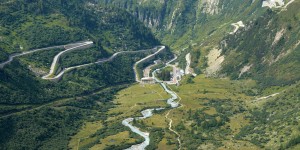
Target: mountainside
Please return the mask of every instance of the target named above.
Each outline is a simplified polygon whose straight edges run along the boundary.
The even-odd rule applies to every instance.
[[[125,8],[135,16],[145,23],[145,25],[151,28],[154,32],[163,42],[172,46],[175,50],[179,50],[185,47],[189,44],[199,43],[203,41],[207,36],[211,36],[215,31],[219,35],[223,35],[225,31],[231,28],[231,24],[241,20],[245,22],[258,17],[265,9],[259,9],[262,5],[262,1],[258,0],[255,1],[251,0],[242,1],[228,0],[223,1],[215,0],[194,0],[190,1],[178,0],[157,0],[153,1],[135,0],[98,0],[99,3],[103,5],[112,5],[116,7]]]
[[[0,150],[13,149],[101,149],[108,150],[131,149],[163,150],[176,149],[192,150],[199,149],[249,149],[253,150],[268,149],[282,150],[287,149],[295,150],[300,149],[300,81],[300,0],[124,0],[73,0],[69,1],[33,0],[0,0]]]
[[[40,78],[48,72],[55,55],[62,52],[64,48],[60,47],[34,53],[14,58],[12,62],[0,69],[0,114],[1,149],[67,149],[69,137],[75,133],[84,120],[92,119],[88,116],[92,114],[97,118],[105,118],[105,112],[114,105],[110,102],[115,93],[134,81],[134,74],[132,66],[136,61],[146,56],[148,53],[143,53],[120,55],[110,62],[95,64],[86,67],[73,70],[65,74],[59,82],[53,82]],[[59,59],[56,75],[65,68],[98,61],[110,57],[113,53],[123,51],[134,51],[152,48],[158,45],[159,41],[154,37],[149,29],[127,12],[116,8],[98,7],[87,1],[44,1],[39,0],[33,1],[23,1],[17,0],[11,1],[1,0],[0,5],[0,63],[9,60],[9,54],[27,52],[37,48],[62,45],[81,41],[92,40],[93,45],[82,50],[70,52]]]
[[[7,60],[9,54],[37,48],[42,48],[50,46],[55,46],[90,39],[95,42],[94,46],[91,51],[95,54],[91,56],[92,53],[82,53],[78,55],[71,55],[71,58],[84,65],[84,61],[80,60],[81,55],[86,55],[90,59],[95,61],[101,58],[108,57],[110,53],[127,50],[135,50],[151,48],[157,45],[158,41],[152,36],[151,32],[138,21],[124,11],[118,9],[97,7],[90,3],[82,1],[66,2],[40,1],[33,1],[24,3],[20,1],[8,1],[1,4],[0,36],[1,62]],[[27,60],[24,66],[15,62],[10,66],[1,69],[1,84],[2,88],[1,93],[1,103],[20,103],[34,101],[40,102],[49,100],[47,93],[53,90],[44,91],[44,81],[37,80],[30,69],[34,67],[37,67],[33,69],[40,69],[37,65],[46,68],[51,68],[38,63],[45,60],[49,65],[53,58],[49,58],[48,62],[44,58],[42,61],[37,53],[36,57],[32,57],[33,60]],[[62,67],[69,67],[76,64],[66,60],[62,60],[62,62],[68,61],[68,65],[63,65]],[[16,100],[15,95],[20,98],[23,102]],[[50,99],[54,99],[61,94],[57,94]],[[10,92],[19,93],[15,91],[22,92],[18,94],[10,94]],[[70,87],[67,84],[61,87]],[[19,59],[23,62],[23,56]],[[13,71],[18,69],[20,72]],[[88,87],[92,85],[87,84]],[[25,97],[19,96],[24,95]]]
[[[296,1],[291,5],[289,6],[287,10],[283,11],[279,10],[274,12],[270,10],[256,20],[248,23],[246,28],[241,29],[238,33],[224,38],[220,47],[224,50],[222,52],[225,56],[225,60],[223,64],[223,68],[221,72],[229,74],[234,79],[246,77],[253,77],[265,85],[263,86],[292,84],[300,79],[299,75],[300,71],[299,67],[300,63],[299,59],[300,57],[300,30],[299,26],[300,20],[300,13],[298,9],[300,6],[300,1]]]
[[[71,2],[57,1],[41,1],[37,0],[28,2],[18,1],[12,1],[2,2],[0,14],[1,47],[5,52],[10,53],[55,45],[58,45],[90,39],[94,41],[98,47],[102,47],[108,51],[119,51],[131,49],[136,49],[149,48],[159,43],[152,35],[149,29],[145,28],[137,19],[135,19],[125,11],[119,9],[113,8],[99,7],[87,1],[75,1]]]
[[[274,85],[289,84],[299,80],[299,74],[298,47],[300,38],[298,25],[299,21],[298,1],[273,2],[256,0],[238,1],[228,0],[224,1],[212,0],[175,1],[169,0],[146,1],[140,0],[121,1],[117,0],[110,0],[102,1],[97,1],[102,5],[108,5],[121,8],[124,8],[130,12],[147,26],[151,28],[159,39],[162,39],[163,43],[169,44],[174,51],[187,50],[181,53],[182,58],[189,52],[198,51],[202,52],[202,60],[200,60],[193,55],[192,56],[196,63],[192,65],[197,72],[205,72],[210,75],[223,74],[228,75],[235,79],[247,76],[253,77],[258,80],[263,82],[263,84]],[[215,48],[221,50],[218,60],[211,62],[206,58],[203,55],[209,56],[209,51]],[[283,72],[289,72],[289,74],[283,76]],[[235,24],[240,22],[240,27]]]
[[[227,87],[235,90],[220,96],[212,96],[221,92],[213,88],[213,80],[202,85],[197,76],[194,80],[191,76],[182,82],[182,86],[172,88],[183,98],[182,102],[186,108],[174,112],[177,116],[172,118],[177,121],[174,126],[181,138],[183,147],[190,149],[206,149],[229,148],[272,149],[298,149],[295,145],[299,144],[299,122],[296,117],[299,113],[298,105],[299,101],[299,62],[300,42],[299,15],[300,0],[272,1],[251,0],[247,1],[222,1],[214,0],[174,1],[170,0],[150,1],[136,1],[100,0],[101,5],[109,5],[113,7],[124,8],[142,21],[146,26],[150,27],[157,37],[170,46],[179,55],[178,59],[181,68],[186,68],[188,53],[191,59],[190,67],[198,74],[204,73],[208,77],[221,78],[228,77],[233,80],[239,80]],[[239,93],[235,86],[236,82],[241,82],[244,86]],[[203,109],[189,106],[196,103]],[[231,93],[234,95],[243,94],[238,97],[226,95]],[[244,79],[256,82],[255,86]],[[272,94],[269,96],[258,97],[267,93]],[[223,82],[216,79],[219,84]],[[235,122],[240,124],[238,128]],[[185,117],[187,112],[189,116]],[[217,85],[218,88],[223,86]]]

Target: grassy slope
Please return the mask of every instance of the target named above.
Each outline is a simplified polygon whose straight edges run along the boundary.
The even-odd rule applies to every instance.
[[[300,18],[299,19],[300,14],[297,10],[300,5],[300,1],[296,1],[291,5],[289,6],[287,11],[283,11],[280,13],[270,11],[260,18],[251,24],[250,24],[248,29],[243,31],[238,34],[226,37],[225,40],[228,46],[223,48],[226,58],[223,67],[223,73],[226,73],[233,78],[237,78],[240,70],[242,68],[246,65],[252,64],[253,65],[250,71],[242,76],[247,77],[253,77],[259,81],[265,86],[272,85],[276,85],[289,84],[293,83],[299,79],[299,49],[300,48],[298,43],[300,38],[299,35],[300,29],[298,25]],[[282,30],[284,30],[283,36],[279,40],[278,42],[274,44],[275,35]]]
[[[181,103],[183,107],[173,110],[169,116],[173,121],[173,128],[181,135],[181,139],[185,148],[190,149],[202,148],[223,149],[233,148],[248,149],[275,148],[284,147],[292,147],[296,144],[289,144],[292,138],[297,136],[299,132],[299,125],[298,116],[299,108],[298,104],[299,100],[299,84],[282,87],[274,86],[259,92],[259,87],[254,80],[245,80],[235,81],[228,79],[205,78],[203,74],[195,78],[187,77],[183,79],[180,86],[170,86],[182,98]],[[124,90],[119,93],[115,101],[118,105],[109,112],[108,124],[115,122],[120,122],[126,117],[138,114],[142,109],[151,107],[154,99],[160,98],[160,96],[153,93],[153,89],[159,90],[158,85],[135,85]],[[157,141],[158,148],[173,148],[177,142],[173,134],[166,130],[168,123],[165,117],[166,111],[155,115],[150,118],[134,123],[142,129],[147,128]],[[108,135],[107,137],[103,137],[103,141],[111,140],[115,142],[104,142],[98,146],[102,147],[105,144],[109,145],[112,144],[119,145],[119,141],[124,146],[131,142],[123,142],[114,136]],[[275,93],[279,93],[277,96],[268,98],[260,99],[261,98]],[[155,136],[158,130],[163,136]],[[152,94],[146,97],[145,94]],[[148,91],[149,86],[152,90]],[[112,135],[118,135],[117,132]],[[163,102],[161,106],[165,105]]]
[[[82,128],[79,133],[71,138],[73,139],[80,135],[83,136],[88,137],[81,140],[80,145],[81,148],[85,146],[97,149],[101,149],[110,148],[114,145],[114,149],[124,148],[136,142],[141,142],[140,137],[132,133],[128,134],[129,128],[124,127],[121,123],[123,119],[130,117],[139,116],[140,112],[146,108],[166,107],[166,103],[164,100],[170,96],[158,85],[144,85],[136,84],[125,89],[117,93],[116,97],[114,100],[116,107],[111,109],[108,113],[108,118],[104,121],[106,125],[104,129],[100,130],[96,133],[95,132],[91,132],[92,128]],[[163,122],[164,118],[158,117],[157,120],[153,120],[157,126],[167,126],[166,122]],[[112,129],[116,126],[120,126],[121,130],[116,131]],[[100,136],[99,137],[98,133],[106,133]],[[159,121],[163,121],[161,125],[159,125]],[[75,141],[71,140],[70,145]],[[95,134],[98,136],[91,136]],[[119,139],[121,135],[122,139]]]

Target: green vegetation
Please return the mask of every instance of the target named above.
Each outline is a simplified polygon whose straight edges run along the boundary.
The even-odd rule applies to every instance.
[[[113,101],[116,107],[110,109],[107,114],[107,118],[103,121],[101,128],[96,132],[86,133],[80,142],[79,148],[82,149],[88,148],[95,149],[124,149],[129,147],[134,144],[140,143],[144,140],[141,137],[131,132],[130,129],[122,125],[122,120],[129,117],[134,117],[140,116],[140,112],[145,109],[148,108],[165,107],[167,102],[163,101],[168,98],[169,95],[162,90],[159,85],[143,85],[136,84],[118,92],[115,97]],[[88,128],[85,126],[87,128],[83,128],[78,132],[83,136],[84,131],[93,130],[93,128]],[[159,135],[153,134],[151,138],[155,139]],[[161,134],[161,129],[157,129],[157,134]],[[155,146],[158,142],[152,142],[151,145]],[[72,147],[76,147],[76,145],[72,143]],[[73,138],[79,137],[76,134]],[[148,128],[142,128],[148,131]]]
[[[32,54],[25,55],[19,58],[19,60],[23,63],[27,65],[29,65],[33,68],[38,68],[42,70],[47,72],[49,71],[54,57],[61,51],[63,51],[63,49],[51,49],[53,50],[48,50],[39,52],[31,53]]]
[[[70,137],[76,134],[83,122],[89,122],[100,121],[105,127],[106,112],[116,104],[110,102],[115,92],[119,90],[123,85],[134,82],[132,64],[145,56],[145,54],[125,55],[117,57],[115,61],[74,70],[65,74],[62,80],[57,83],[43,80],[36,76],[48,71],[54,56],[61,50],[54,49],[35,53],[18,58],[0,70],[0,97],[1,117],[0,121],[1,127],[1,147],[5,149],[67,149]],[[54,1],[32,1],[24,2],[19,0],[0,2],[0,62],[8,60],[8,55],[17,52],[57,45],[66,44],[83,40],[92,40],[96,45],[84,51],[78,50],[63,56],[60,61],[61,68],[95,61],[104,57],[108,57],[114,52],[126,50],[135,50],[151,48],[159,44],[150,31],[141,23],[127,12],[119,9],[89,5],[89,2],[79,0],[70,2]],[[125,131],[125,127],[119,124],[113,129],[99,128],[108,135],[119,130]],[[103,90],[106,86],[109,90]],[[98,135],[98,131],[94,135]]]
[[[94,41],[97,47],[104,47],[104,49],[110,52],[132,49],[136,50],[148,47],[149,48],[158,44],[158,41],[154,38],[149,29],[145,28],[139,21],[125,11],[115,8],[99,7],[91,5],[88,2],[80,0],[71,2],[51,1],[47,1],[41,2],[37,0],[24,3],[23,1],[15,0],[8,3],[2,1],[0,15],[1,15],[0,24],[1,28],[0,37],[1,37],[0,46],[6,53],[10,53],[19,51],[23,48],[24,50],[55,45],[66,44],[72,42],[76,42],[79,40],[85,40],[90,39]]]
[[[278,138],[283,137],[290,137],[290,135],[285,135],[292,130],[291,135],[297,135],[298,131],[292,129],[298,129],[298,124],[295,119],[299,114],[294,112],[298,110],[297,101],[288,101],[285,99],[281,99],[282,93],[278,97],[262,99],[260,103],[252,103],[258,99],[248,92],[259,90],[255,81],[251,80],[232,81],[228,79],[218,79],[206,78],[202,75],[192,79],[193,83],[186,82],[187,78],[183,79],[181,86],[172,86],[172,89],[178,93],[182,100],[183,107],[172,111],[169,116],[173,121],[173,129],[177,131],[181,136],[182,146],[188,149],[194,149],[198,147],[207,148],[222,148],[235,147],[257,149],[263,146],[266,148],[272,148],[276,142],[275,147],[279,148],[280,144],[291,143],[296,143],[294,138],[281,138],[281,141],[277,140],[270,134],[264,135],[267,133],[273,133],[280,130],[277,134]],[[119,123],[125,118],[132,116],[138,115],[141,110],[154,107],[159,107],[158,101],[151,101],[156,93],[152,90],[159,90],[158,85],[145,85],[146,87],[140,85],[136,85],[120,92],[115,101],[118,105],[110,111],[108,121],[108,126],[119,119]],[[150,132],[151,143],[148,149],[154,149],[177,145],[176,136],[167,129],[169,123],[164,117],[168,111],[155,111],[155,115],[150,118],[144,120],[134,121],[133,124],[143,130]],[[106,136],[101,140],[98,148],[104,146],[112,148],[107,140],[109,139],[113,141],[114,148],[121,148],[117,145],[126,145],[133,142],[131,139],[126,142],[119,140],[115,135],[123,134],[124,131],[119,130]],[[282,104],[284,100],[288,107],[292,107],[291,112],[287,114],[283,110],[287,108],[273,107],[276,105],[268,103],[274,102]],[[294,85],[294,88],[286,88],[286,93],[295,93],[294,98],[300,97],[297,94],[298,85]],[[274,118],[278,119],[277,124],[270,120],[266,121],[270,115],[275,109]],[[267,92],[259,92],[268,94],[275,92],[276,88],[266,89]],[[282,128],[282,125],[288,122],[291,122],[288,127]],[[269,138],[273,138],[271,141],[263,142]],[[290,118],[285,115],[294,114]],[[289,120],[281,121],[284,117]],[[271,127],[266,129],[265,125]],[[162,102],[163,106],[166,103]]]
[[[265,101],[261,106],[250,111],[251,115],[246,116],[250,119],[250,124],[244,127],[241,131],[236,137],[238,139],[243,139],[248,140],[257,145],[262,147],[271,148],[277,147],[277,148],[281,145],[286,145],[285,149],[297,144],[297,139],[296,135],[299,135],[299,121],[296,119],[299,115],[299,83],[298,83],[289,87],[283,91],[276,97]]]
[[[153,60],[161,59],[164,63],[172,57],[170,49],[178,55],[179,67],[186,68],[185,54],[191,53],[191,66],[199,76],[194,77],[189,74],[182,79],[179,86],[173,85],[169,87],[179,95],[182,106],[173,110],[165,102],[170,96],[159,85],[133,84],[135,80],[132,65],[151,53],[123,54],[108,62],[75,69],[66,73],[60,81],[53,82],[39,78],[48,72],[53,58],[61,49],[42,51],[16,58],[12,63],[0,70],[0,149],[123,149],[142,142],[143,138],[132,132],[121,123],[125,118],[141,116],[140,112],[145,109],[163,107],[167,109],[156,111],[153,116],[144,120],[132,121],[133,125],[150,134],[150,144],[146,149],[178,149],[177,135],[169,129],[170,118],[172,122],[171,128],[179,134],[183,149],[299,149],[300,144],[299,109],[300,86],[299,79],[300,37],[299,14],[300,1],[296,1],[285,10],[261,8],[262,1],[245,0],[241,1],[232,0],[220,1],[216,6],[207,7],[209,3],[201,0],[186,1],[136,0],[76,0],[68,1],[32,0],[28,1],[16,0],[2,0],[0,4],[0,62],[7,60],[11,54],[44,47],[60,45],[87,40],[93,41],[94,45],[89,48],[68,53],[60,58],[56,73],[64,68],[93,62],[110,57],[114,52],[154,48],[161,42],[170,46],[166,51],[154,57]],[[222,49],[222,55],[225,59],[215,77],[221,76],[223,78],[210,78],[203,74],[209,64],[207,55],[211,49]],[[156,74],[162,80],[170,80],[172,68],[166,67]],[[246,26],[233,34],[228,34],[233,30],[231,24],[242,20]],[[144,68],[152,64],[152,60],[137,65],[140,77]],[[153,69],[165,66],[157,65]]]
[[[300,30],[299,26],[300,14],[297,10],[300,5],[299,1],[295,1],[287,10],[280,13],[269,11],[259,18],[248,25],[249,29],[242,32],[236,35],[232,35],[225,37],[222,47],[225,48],[223,52],[226,56],[222,72],[228,74],[233,79],[237,79],[242,68],[247,65],[252,65],[250,70],[242,75],[243,78],[251,77],[260,82],[263,87],[278,85],[289,85],[294,83],[300,79],[299,76],[300,71],[298,66],[300,65],[299,58],[300,54],[299,39],[299,34]]]
[[[76,41],[83,40],[84,38],[82,31],[78,30],[72,30],[56,25],[54,25],[50,27],[46,26],[46,21],[45,23],[41,22],[42,23],[39,22],[29,26],[21,28],[21,31],[17,31],[17,35],[25,39],[24,43],[26,43],[26,48],[28,49],[41,48],[54,45],[60,45],[70,43]],[[42,20],[45,21],[47,20]]]
[[[66,101],[62,99],[50,105],[29,111],[25,111],[17,115],[3,118],[0,119],[1,129],[1,141],[2,148],[13,149],[66,149],[69,141],[69,137],[75,134],[84,121],[104,120],[107,117],[105,112],[110,108],[114,107],[111,101],[115,92],[125,87],[123,86],[117,86],[114,88],[110,88],[96,92],[90,95],[79,97],[73,97]]]
[[[188,45],[195,43],[199,45],[203,42],[208,43],[217,43],[231,28],[230,24],[241,20],[246,21],[254,19],[260,16],[267,9],[261,9],[261,1],[254,1],[250,0],[242,1],[231,0],[223,1],[219,1],[217,5],[209,4],[214,6],[206,6],[207,3],[200,0],[186,1],[182,0],[162,2],[158,0],[147,1],[139,0],[98,0],[99,4],[102,6],[112,6],[128,10],[132,14],[143,22],[145,22],[145,25],[150,27],[157,36],[164,43],[171,46],[174,51],[179,52]],[[207,12],[207,7],[214,10]],[[214,12],[213,15],[209,12]],[[213,37],[209,39],[206,37]]]
[[[298,134],[298,136],[291,139],[285,146],[285,148],[280,147],[282,148],[279,149],[285,149],[290,148],[296,145],[299,145],[300,143],[300,137]]]
[[[134,81],[134,74],[132,69],[132,65],[139,59],[145,55],[141,54],[137,55],[134,55],[123,55],[115,59],[115,61],[104,63],[105,64],[93,65],[85,68],[74,70],[67,74],[65,74],[62,80],[59,84],[37,78],[35,76],[31,71],[21,64],[16,61],[12,62],[12,64],[7,66],[2,70],[0,70],[1,77],[0,85],[2,89],[0,92],[1,102],[3,104],[38,104],[51,101],[60,98],[67,97],[75,95],[80,95],[86,93],[90,93],[97,89],[107,86],[111,86],[122,83],[129,83]],[[118,62],[123,62],[121,64]]]
[[[78,65],[90,63],[95,62],[100,59],[106,57],[108,57],[108,55],[106,51],[102,49],[96,47],[92,47],[87,49],[74,51],[62,56],[60,60],[60,64],[59,64],[61,68],[65,68]],[[85,59],[82,59],[83,58]]]
[[[200,147],[204,149],[209,148],[215,149],[224,146],[228,146],[232,143],[231,139],[235,132],[230,127],[233,122],[231,118],[233,118],[237,115],[244,114],[247,107],[243,104],[252,98],[245,95],[244,91],[255,88],[255,82],[250,80],[246,81],[231,81],[227,79],[218,79],[206,78],[202,75],[193,78],[184,78],[179,87],[174,86],[170,87],[181,97],[181,103],[184,107],[174,110],[172,114],[169,116],[173,121],[176,130],[182,136],[181,140],[183,141],[182,146],[188,149],[194,149]],[[241,119],[238,124],[247,124],[247,120]],[[250,143],[239,141],[247,145]],[[188,82],[185,80],[192,80],[192,82]]]
[[[163,66],[164,61],[165,62],[170,61],[168,60],[172,59],[172,52],[171,52],[169,47],[166,47],[166,50],[163,51],[156,55],[152,58],[150,60],[146,61],[143,62],[138,64],[137,67],[138,77],[141,78],[143,77],[143,70],[147,67],[151,65],[153,65],[155,60],[160,60],[162,63],[162,64],[156,65],[155,66],[151,68],[153,72],[156,68],[164,67]],[[150,71],[150,76],[152,76],[151,72]]]
[[[299,122],[297,119],[299,115],[299,82],[293,85],[280,88],[269,88],[263,91],[259,91],[260,87],[254,81],[246,80],[233,81],[228,79],[220,79],[206,78],[202,75],[194,78],[192,83],[187,83],[188,77],[184,78],[180,87],[172,86],[172,89],[178,93],[182,100],[183,107],[179,109],[175,109],[172,115],[170,116],[173,120],[175,128],[181,135],[184,147],[188,149],[194,149],[198,147],[207,148],[226,148],[235,147],[256,149],[265,148],[269,149],[282,147],[284,149],[297,144],[297,136],[299,133]],[[258,91],[258,93],[265,93],[265,95],[257,95],[253,96],[250,91]],[[270,97],[258,98],[273,94],[279,92],[278,96]]]
[[[162,80],[163,81],[170,81],[171,79],[171,74],[170,73],[172,72],[173,68],[171,67],[167,67],[157,72],[157,75],[158,79]]]

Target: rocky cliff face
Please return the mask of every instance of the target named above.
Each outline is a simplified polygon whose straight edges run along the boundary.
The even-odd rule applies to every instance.
[[[233,35],[226,36],[221,46],[225,55],[225,62],[222,64],[223,68],[222,73],[228,74],[233,78],[253,77],[265,85],[277,85],[290,84],[300,79],[299,75],[300,73],[299,67],[300,65],[299,61],[300,55],[300,29],[299,25],[300,19],[300,12],[296,10],[300,7],[300,1],[296,1],[286,9],[270,10],[254,21],[248,23],[246,28],[241,29],[240,31]]]
[[[225,1],[216,0],[150,0],[97,0],[102,5],[111,5],[116,7],[125,8],[140,20],[147,26],[151,28],[162,41],[174,48],[178,48],[191,43],[191,40],[195,42],[200,42],[206,36],[214,32],[223,25],[221,28],[230,26],[230,24],[239,21],[238,18],[243,18],[243,21],[258,17],[259,12],[256,8],[261,8],[262,2],[258,0],[255,1],[251,0],[240,1],[232,0],[223,0]]]
[[[203,13],[212,14],[210,15],[218,14],[221,8],[219,8],[219,0],[204,0],[200,3],[202,4],[201,6],[203,11],[202,11]]]

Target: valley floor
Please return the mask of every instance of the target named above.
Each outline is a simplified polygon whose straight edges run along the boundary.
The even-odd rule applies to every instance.
[[[276,107],[270,109],[269,105],[276,99],[284,99],[284,93],[288,91],[296,93],[298,84],[291,87],[275,87],[267,89],[258,94],[253,94],[258,91],[256,82],[252,80],[244,80],[234,81],[227,79],[206,78],[203,74],[192,79],[192,83],[188,80],[189,76],[186,76],[182,81],[180,86],[171,86],[171,89],[177,93],[182,99],[181,101],[182,107],[172,110],[167,117],[172,120],[172,127],[180,136],[182,143],[182,149],[245,149],[278,148],[284,145],[300,132],[296,123],[287,127],[281,127],[277,124],[286,124],[286,121],[280,121],[286,114],[278,115],[274,115],[274,118],[263,113],[264,109],[268,106],[268,114],[277,112]],[[134,116],[140,116],[140,111],[148,108],[167,107],[165,100],[170,96],[158,84],[152,85],[136,84],[119,92],[114,101],[116,107],[111,109],[107,114],[109,117],[105,122],[107,132],[113,124],[121,124],[123,119]],[[95,128],[92,124],[97,124],[97,121],[93,123],[87,123],[72,139],[69,145],[71,148],[78,149],[85,145],[91,144],[94,149],[111,149],[109,148],[119,149],[126,148],[143,141],[140,137],[130,132],[129,128],[119,132],[109,133],[101,138],[90,136],[96,132]],[[138,127],[143,131],[150,132],[150,144],[146,149],[178,149],[179,147],[176,135],[168,129],[170,120],[165,117],[169,110],[155,112],[151,118],[135,121],[134,120],[133,125]],[[290,102],[296,104],[290,109],[297,112],[293,116],[300,115],[297,106],[299,100],[296,99]],[[273,136],[272,132],[276,132],[278,136]],[[282,130],[277,133],[278,127]],[[295,129],[292,133],[289,129]],[[103,127],[100,123],[98,128]],[[277,125],[272,125],[275,121]],[[281,136],[286,134],[290,136]]]

